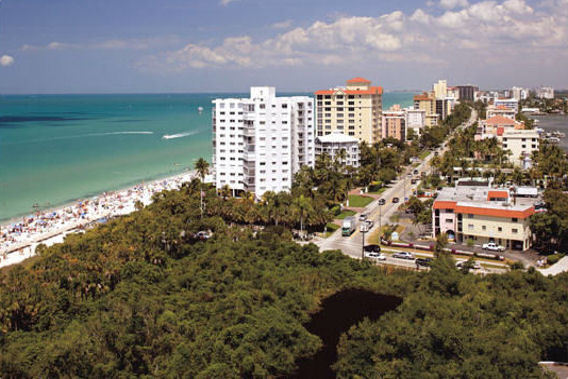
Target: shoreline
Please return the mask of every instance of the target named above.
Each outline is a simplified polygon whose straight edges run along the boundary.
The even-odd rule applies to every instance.
[[[193,179],[196,175],[195,170],[185,172],[135,184],[118,190],[105,192],[87,198],[79,199],[66,204],[37,212],[32,217],[26,216],[0,222],[0,268],[10,265],[19,263],[26,259],[35,255],[35,249],[40,243],[48,246],[62,242],[67,234],[79,230],[89,224],[99,220],[129,214],[135,211],[135,203],[140,200],[145,206],[151,203],[153,194],[166,190],[178,189],[182,184]]]

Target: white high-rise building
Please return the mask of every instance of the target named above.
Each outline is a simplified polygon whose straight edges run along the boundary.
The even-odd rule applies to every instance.
[[[545,99],[554,99],[554,89],[551,87],[541,87],[536,90],[536,95],[538,98]]]
[[[234,191],[253,191],[258,199],[266,191],[278,192],[291,190],[293,176],[303,165],[314,166],[315,156],[313,99],[306,96],[276,97],[275,87],[251,87],[250,98],[230,98],[213,100],[213,155],[215,184],[218,189],[226,185]]]
[[[511,90],[511,97],[516,100],[518,101],[527,99],[529,94],[529,90],[525,88],[517,87],[513,87]]]

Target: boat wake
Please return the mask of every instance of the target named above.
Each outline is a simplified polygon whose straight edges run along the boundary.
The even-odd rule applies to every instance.
[[[71,135],[63,136],[41,139],[36,139],[24,141],[20,141],[11,143],[3,143],[12,145],[17,144],[36,143],[54,141],[60,140],[77,139],[88,137],[97,137],[117,135],[151,135],[155,133],[152,131],[120,131],[116,132],[94,133],[76,135]]]
[[[162,136],[162,139],[168,140],[170,139],[174,139],[181,138],[197,134],[199,132],[195,131],[191,131],[193,132],[187,132],[183,133],[173,134],[168,135],[168,134]]]
[[[95,133],[84,135],[87,136],[96,136],[117,135],[150,135],[155,133],[151,131],[120,131],[122,132],[117,132],[99,133]]]

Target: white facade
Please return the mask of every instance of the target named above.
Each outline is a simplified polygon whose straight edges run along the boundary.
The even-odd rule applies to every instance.
[[[511,99],[505,98],[507,99],[499,98],[495,98],[494,103],[495,107],[504,107],[511,110],[514,110],[515,114],[518,113],[519,101],[515,99]]]
[[[509,158],[516,166],[520,166],[524,168],[531,165],[531,154],[539,149],[539,133],[535,130],[516,130],[505,130],[503,134],[497,137],[502,144],[502,148],[505,150],[510,150],[512,154]]]
[[[412,129],[415,135],[420,136],[422,130],[426,124],[426,111],[422,109],[406,108],[404,110],[405,118],[405,122],[407,130]]]
[[[511,109],[503,106],[496,107],[495,105],[489,105],[486,109],[486,118],[489,119],[496,116],[501,116],[509,118],[515,121],[516,115],[515,109]]]
[[[359,142],[357,138],[340,133],[332,133],[327,135],[317,137],[315,147],[317,156],[326,153],[333,159],[341,150],[345,150],[346,159],[341,163],[355,167],[359,167],[360,161]]]
[[[541,87],[536,90],[536,95],[538,98],[545,99],[554,99],[554,89],[551,87]]]
[[[257,198],[267,191],[277,192],[291,190],[293,175],[304,165],[313,166],[315,158],[313,99],[306,96],[276,97],[275,87],[251,87],[250,98],[213,99],[213,144],[214,150],[213,157],[216,187],[220,188],[227,185],[234,190],[254,192]]]
[[[513,87],[511,90],[511,97],[516,100],[518,101],[527,99],[529,94],[529,90],[526,88],[517,87]]]

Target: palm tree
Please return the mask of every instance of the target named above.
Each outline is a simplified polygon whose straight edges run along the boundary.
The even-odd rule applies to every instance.
[[[201,181],[200,196],[200,203],[201,219],[203,216],[203,195],[204,197],[203,188],[203,184],[205,177],[209,172],[209,164],[205,159],[201,158],[200,158],[196,161],[195,166],[195,168]]]
[[[299,195],[301,196],[295,198],[292,203],[296,209],[299,214],[300,218],[300,231],[302,232],[303,230],[304,212],[310,210],[310,202],[303,196],[305,195]]]
[[[225,200],[231,196],[231,191],[230,187],[226,184],[220,189],[220,195],[222,196],[223,200]]]

